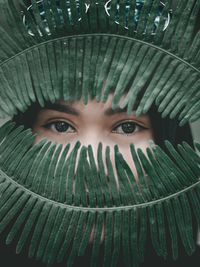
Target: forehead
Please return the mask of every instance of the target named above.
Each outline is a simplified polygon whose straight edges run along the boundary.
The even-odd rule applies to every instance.
[[[113,93],[110,93],[106,102],[105,103],[101,102],[97,102],[97,100],[95,99],[90,99],[86,105],[82,100],[74,101],[68,101],[60,100],[55,102],[55,104],[51,104],[46,106],[46,108],[42,109],[42,113],[47,115],[48,116],[53,115],[53,112],[57,112],[57,111],[72,115],[75,118],[79,119],[84,120],[87,122],[92,121],[92,123],[99,123],[99,118],[102,122],[102,118],[106,121],[113,118],[134,118],[137,120],[145,122],[150,124],[150,118],[149,114],[141,114],[138,118],[135,113],[135,109],[132,110],[131,114],[127,115],[127,108],[122,108],[121,105],[126,96],[127,95],[123,95],[120,100],[118,105],[114,110],[112,107],[112,102],[114,95]],[[47,112],[44,111],[46,110]]]
[[[104,111],[107,109],[112,107],[112,102],[114,95],[113,93],[110,93],[106,102],[96,102],[98,101],[94,98],[95,99],[90,99],[87,104],[83,104],[85,103],[81,100],[77,101],[68,101],[60,100],[56,101],[56,103],[64,105],[69,105],[81,111],[85,111],[83,110],[91,108],[99,109],[98,110],[103,112]],[[123,95],[120,100],[118,106],[119,107],[120,107],[122,103],[125,98],[126,95]]]

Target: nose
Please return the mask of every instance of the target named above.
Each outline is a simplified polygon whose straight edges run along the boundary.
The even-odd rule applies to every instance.
[[[81,138],[77,139],[80,141],[81,146],[77,154],[77,158],[76,167],[77,169],[78,164],[78,160],[80,156],[81,148],[82,147],[84,146],[87,150],[86,156],[89,164],[90,163],[91,165],[92,158],[94,159],[97,170],[100,171],[98,161],[98,150],[100,153],[100,147],[102,147],[101,150],[102,151],[100,156],[103,162],[105,174],[108,175],[108,171],[106,161],[106,149],[109,150],[109,162],[110,160],[113,167],[113,171],[116,177],[116,172],[114,154],[114,144],[112,144],[107,140],[105,136],[100,135],[100,131],[96,129],[95,131],[93,127],[93,130],[85,132],[84,135],[82,132]]]
[[[99,167],[98,158],[102,160],[105,174],[108,175],[107,161],[110,161],[112,165],[115,177],[118,177],[115,175],[117,175],[116,171],[114,155],[114,146],[110,144],[107,141],[107,143],[99,138],[94,138],[96,137],[91,135],[90,138],[89,138],[82,143],[87,149],[87,159],[91,164],[92,156],[92,154],[97,168],[98,172],[102,171]],[[107,160],[106,161],[106,150],[110,152],[108,153],[107,154],[109,155]],[[99,151],[99,156],[98,154]]]
[[[96,156],[99,144],[100,143],[104,144],[104,147],[107,143],[105,138],[102,134],[102,129],[100,132],[100,129],[93,127],[90,129],[89,129],[82,134],[80,139],[81,145],[82,145],[88,148],[90,146],[92,147],[95,158],[96,160]]]

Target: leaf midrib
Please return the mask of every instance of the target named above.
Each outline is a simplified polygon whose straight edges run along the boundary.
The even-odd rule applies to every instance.
[[[45,201],[51,202],[52,204],[59,205],[64,208],[86,212],[88,211],[93,212],[97,212],[114,211],[127,210],[139,208],[144,208],[148,206],[157,205],[155,204],[160,203],[170,199],[173,198],[177,197],[182,194],[186,192],[199,185],[200,185],[200,180],[193,184],[177,192],[165,197],[154,200],[147,202],[138,204],[130,205],[115,207],[105,207],[101,208],[97,207],[96,208],[88,207],[84,207],[68,205],[60,202],[56,202],[55,200],[49,199],[34,192],[20,184],[15,181],[4,172],[0,169],[0,176],[3,176],[13,184],[18,187],[22,188],[25,192],[32,195]]]

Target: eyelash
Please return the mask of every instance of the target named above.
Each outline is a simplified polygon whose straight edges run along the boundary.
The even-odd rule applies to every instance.
[[[50,122],[47,124],[43,125],[43,127],[47,129],[51,129],[51,125],[52,126],[59,122],[60,123],[64,123],[68,125],[68,126],[74,130],[76,129],[72,126],[71,125],[69,122],[62,120],[57,120],[55,121]]]
[[[139,124],[133,121],[129,120],[127,121],[123,121],[117,124],[114,128],[115,129],[116,129],[121,126],[121,128],[123,124],[130,123],[134,124],[134,126],[135,126],[137,130],[134,130],[133,133],[118,133],[114,130],[113,132],[117,134],[122,134],[128,136],[134,135],[134,134],[142,129],[147,129],[146,127],[142,126]]]
[[[112,133],[125,135],[127,136],[135,134],[135,132],[137,132],[141,129],[147,129],[146,127],[142,126],[139,124],[133,121],[129,120],[127,121],[123,121],[119,123],[115,126],[113,131],[112,132]],[[140,128],[140,129],[136,131],[135,129],[134,132],[129,134],[130,133],[117,133],[116,129],[124,124],[126,124],[127,123],[132,123],[134,124],[136,128]],[[68,125],[68,126],[70,126],[68,127],[73,129],[73,132],[70,133],[74,133],[75,129],[71,124],[66,121],[62,120],[56,120],[58,121],[54,121],[49,123],[43,126],[47,129],[51,129],[51,126],[54,125],[59,122],[60,123],[64,123]],[[65,132],[59,132],[62,133],[67,133]]]

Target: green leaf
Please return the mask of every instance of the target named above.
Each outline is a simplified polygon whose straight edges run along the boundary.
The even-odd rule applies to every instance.
[[[48,223],[48,220],[47,220],[50,213],[53,208],[53,207],[52,203],[45,203],[37,219],[37,221],[35,225],[34,226],[34,231],[32,236],[31,239],[29,250],[29,254],[28,254],[30,258],[34,256],[36,256],[38,246],[40,242],[41,237],[45,228],[46,228],[46,223]]]
[[[117,174],[116,178],[111,158],[111,151],[108,145],[105,150],[105,158],[106,166],[104,166],[102,144],[99,144],[96,163],[92,146],[82,147],[78,141],[69,153],[69,144],[64,147],[44,140],[36,144],[32,144],[32,137],[29,130],[24,130],[23,127],[13,128],[13,123],[6,123],[0,130],[2,134],[0,146],[1,155],[0,188],[1,195],[0,204],[0,232],[6,231],[7,225],[12,224],[7,235],[6,243],[17,242],[16,252],[20,253],[26,245],[30,256],[49,264],[66,261],[71,267],[77,256],[83,256],[90,244],[92,245],[91,266],[95,266],[104,247],[102,261],[103,266],[116,266],[122,249],[124,257],[124,263],[128,266],[138,266],[140,262],[144,261],[145,249],[147,241],[150,237],[153,247],[158,255],[166,258],[171,250],[174,259],[178,258],[179,238],[188,254],[192,254],[196,248],[193,235],[193,215],[199,225],[200,217],[198,212],[200,204],[199,177],[200,168],[199,164],[200,160],[199,155],[186,143],[179,145],[177,150],[168,142],[166,142],[167,155],[159,146],[153,144],[145,152],[140,149],[136,150],[133,144],[130,145],[131,154],[138,176],[137,180],[133,174],[132,170],[121,154],[117,145],[113,150]],[[10,153],[11,167],[3,160],[8,158]],[[16,163],[12,164],[11,159],[15,156]],[[171,244],[170,248],[165,241],[169,239]],[[15,175],[15,169],[17,173],[17,179],[9,174]],[[17,154],[20,146],[23,152]],[[13,151],[8,150],[9,144]],[[75,169],[76,161],[79,163]],[[198,150],[200,145],[196,144]],[[80,147],[80,154],[77,153]]]
[[[74,236],[74,234],[76,230],[76,224],[77,220],[79,220],[80,215],[80,211],[73,211],[68,228],[66,230],[66,235],[63,243],[59,251],[57,259],[57,262],[62,262],[67,251]]]

